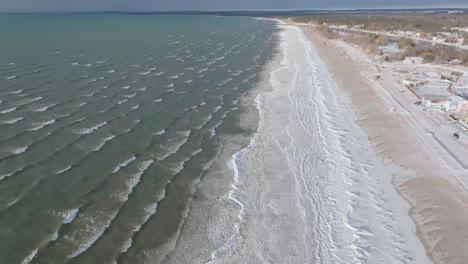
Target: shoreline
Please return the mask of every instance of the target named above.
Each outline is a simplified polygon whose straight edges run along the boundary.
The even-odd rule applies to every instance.
[[[241,158],[244,172],[243,185],[239,195],[245,206],[238,229],[239,233],[228,239],[230,246],[223,248],[223,254],[211,259],[210,263],[241,263],[250,262],[311,263],[323,261],[340,262],[347,260],[376,263],[427,263],[424,249],[415,235],[411,220],[405,213],[408,208],[401,206],[402,199],[390,185],[390,177],[370,148],[366,135],[356,124],[357,117],[347,117],[349,101],[343,92],[337,91],[338,87],[315,49],[308,41],[299,27],[279,23],[281,40],[279,46],[283,52],[280,60],[270,62],[270,78],[258,85],[265,87],[255,101],[259,110],[260,120],[258,128]],[[325,97],[337,101],[330,105],[324,104]],[[376,179],[373,174],[382,175],[383,179]],[[404,218],[403,224],[398,221]]]
[[[372,146],[393,176],[392,182],[396,190],[411,206],[407,214],[415,221],[416,233],[423,244],[430,259],[436,263],[462,263],[466,256],[461,245],[466,244],[467,230],[461,224],[467,220],[466,209],[463,205],[464,197],[457,197],[456,193],[465,197],[465,193],[458,192],[449,179],[445,179],[437,169],[441,165],[437,157],[421,143],[421,137],[399,110],[398,106],[383,95],[389,87],[381,88],[364,76],[363,68],[367,68],[367,75],[374,64],[370,61],[368,66],[358,62],[356,58],[356,51],[350,55],[352,48],[346,49],[333,44],[307,29],[303,29],[311,41],[317,46],[339,83],[342,90],[349,94],[355,111],[359,117],[358,123],[367,133]],[[363,100],[367,104],[362,104]],[[458,234],[454,229],[458,230]]]

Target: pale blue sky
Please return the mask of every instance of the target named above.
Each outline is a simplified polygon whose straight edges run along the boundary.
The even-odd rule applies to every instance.
[[[319,9],[384,8],[417,7],[468,7],[468,0],[448,0],[446,1],[436,0],[331,0],[0,0],[0,12],[33,12],[37,11],[41,12],[46,11],[102,11],[106,10],[121,11],[156,11],[179,10],[264,10]]]

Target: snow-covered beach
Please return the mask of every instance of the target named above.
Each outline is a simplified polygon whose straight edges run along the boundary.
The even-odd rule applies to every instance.
[[[422,245],[416,237],[414,224],[406,213],[409,207],[394,189],[391,183],[391,176],[373,150],[364,131],[355,123],[357,119],[348,96],[339,86],[315,47],[298,27],[293,25],[281,25],[280,42],[281,59],[272,63],[270,77],[265,86],[266,92],[259,95],[256,101],[260,116],[260,127],[242,157],[240,165],[244,174],[241,196],[245,208],[236,241],[219,256],[219,262],[238,263],[252,261],[256,263],[272,262],[285,263],[429,263]]]

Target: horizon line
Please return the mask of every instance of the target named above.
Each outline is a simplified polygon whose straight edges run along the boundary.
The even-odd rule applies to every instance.
[[[243,10],[155,10],[143,11],[121,10],[97,10],[55,11],[0,11],[0,14],[50,14],[83,13],[172,13],[176,12],[181,13],[192,13],[196,12],[205,13],[225,13],[248,12],[304,12],[308,11],[317,12],[323,11],[324,12],[334,12],[357,11],[426,11],[437,10],[452,11],[468,11],[468,6],[463,7],[409,7],[387,8],[384,7],[380,8],[322,8],[312,9],[308,8],[302,9],[275,9]]]

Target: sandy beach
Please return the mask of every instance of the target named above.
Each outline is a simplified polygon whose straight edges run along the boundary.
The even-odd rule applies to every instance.
[[[195,195],[178,234],[158,249],[146,251],[145,262],[170,263],[446,263],[462,263],[466,260],[467,228],[463,225],[468,221],[463,185],[457,185],[458,174],[465,171],[450,160],[444,163],[445,155],[435,155],[441,148],[429,147],[421,128],[412,126],[410,115],[377,83],[368,78],[377,67],[359,51],[341,44],[328,42],[300,26],[279,22],[277,55],[266,66],[261,82],[240,102],[246,113],[239,121],[243,128],[257,130],[248,143],[244,137],[228,137],[211,170],[196,186]],[[234,150],[235,145],[247,146],[240,151]]]
[[[436,263],[466,263],[468,256],[466,249],[468,241],[468,229],[466,225],[468,219],[467,194],[463,184],[464,179],[458,180],[459,176],[466,175],[466,171],[457,163],[450,160],[451,159],[432,137],[428,137],[425,132],[414,119],[414,115],[407,111],[387,94],[387,90],[397,90],[390,79],[391,75],[385,75],[386,81],[379,83],[370,80],[371,73],[382,66],[368,58],[362,51],[342,43],[333,43],[320,37],[310,29],[304,29],[308,37],[319,50],[321,55],[327,62],[331,71],[343,90],[349,95],[359,119],[358,124],[365,129],[373,148],[384,163],[386,169],[392,173],[392,181],[398,191],[411,205],[409,214],[416,224],[418,236],[424,244],[430,259]]]

